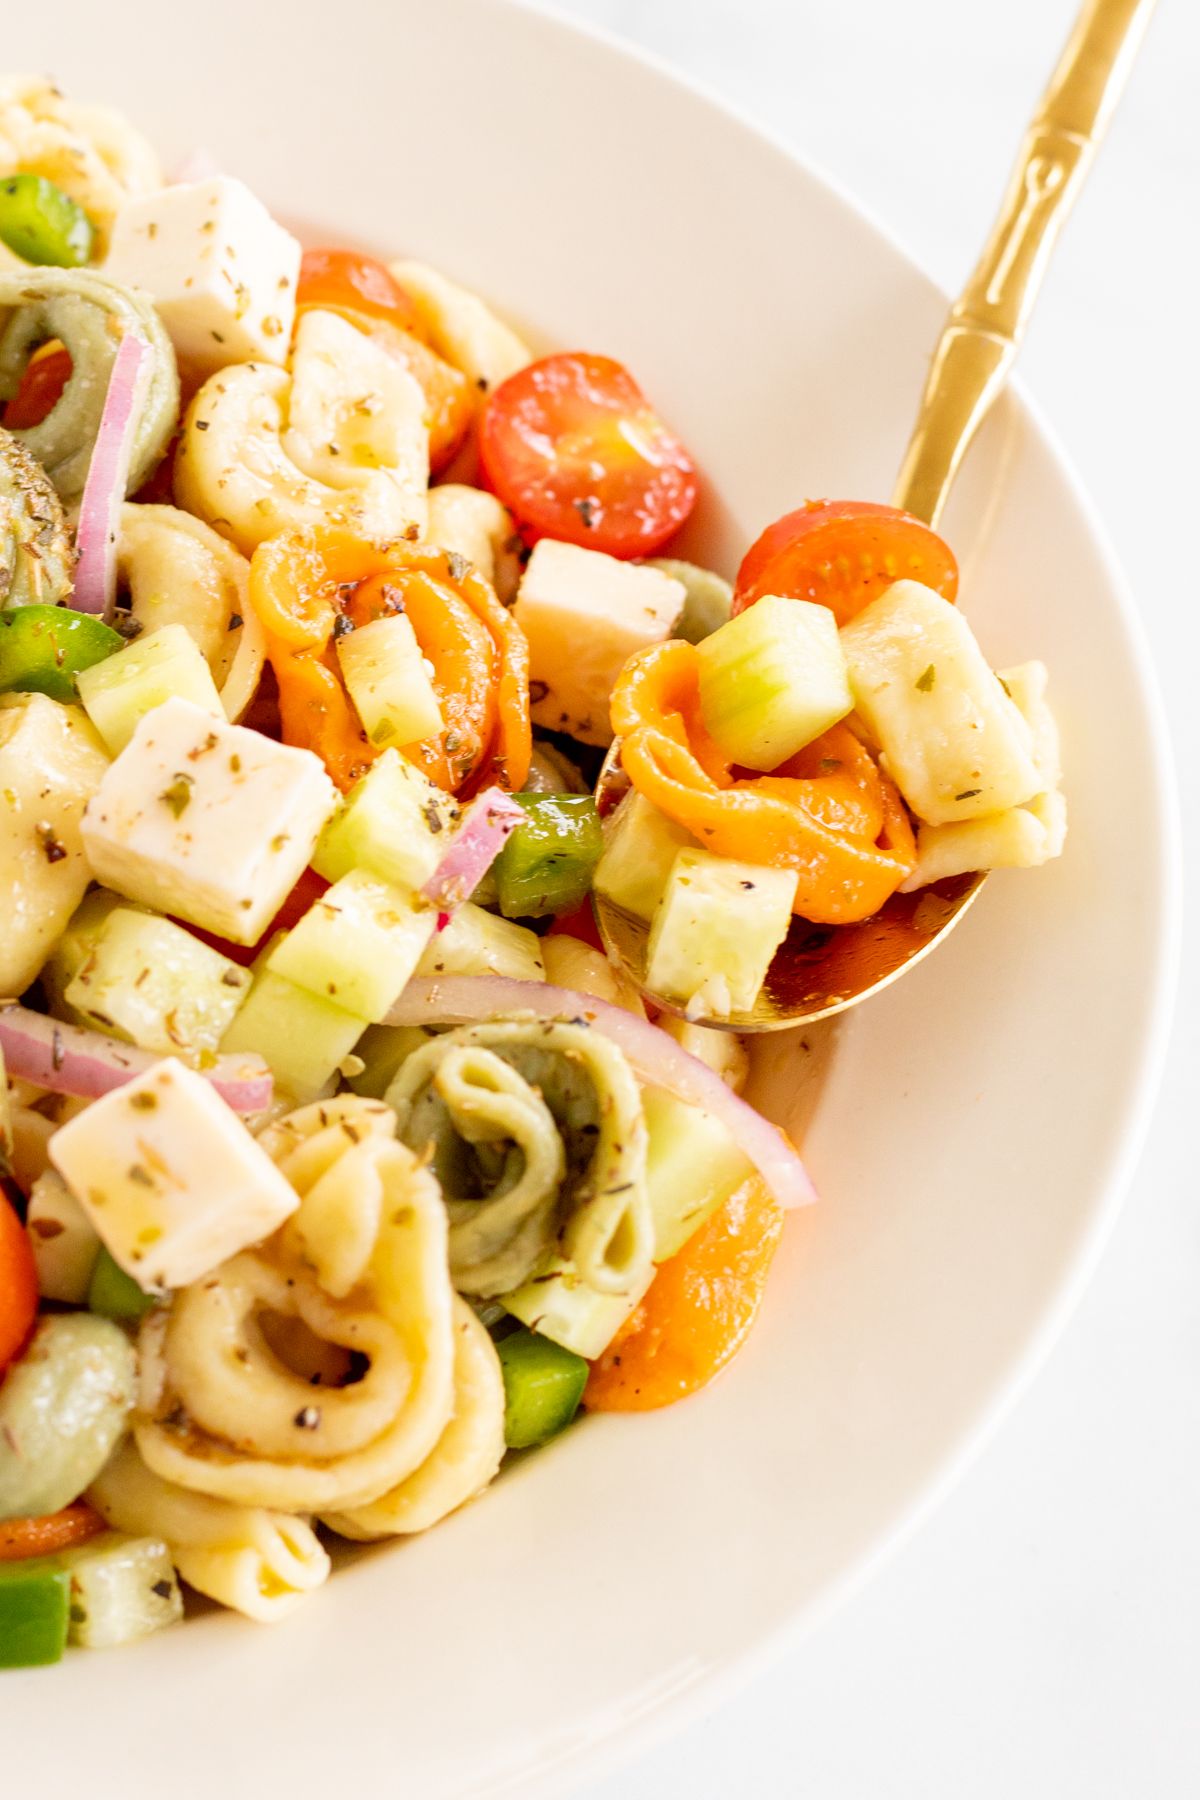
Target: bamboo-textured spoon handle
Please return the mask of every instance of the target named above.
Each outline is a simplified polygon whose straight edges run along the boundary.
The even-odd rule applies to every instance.
[[[935,350],[916,422],[893,494],[894,503],[934,525],[973,435],[1007,380],[1056,239],[1088,172],[1151,15],[1156,0],[1087,0],[1022,144],[996,224],[972,274],[951,310]]]

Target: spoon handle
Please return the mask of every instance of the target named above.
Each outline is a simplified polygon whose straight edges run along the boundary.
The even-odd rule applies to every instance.
[[[918,414],[893,495],[894,504],[935,525],[973,435],[1007,380],[1057,237],[1090,168],[1150,18],[1156,0],[1086,0],[1024,139],[995,225],[971,277],[952,306],[934,352]]]

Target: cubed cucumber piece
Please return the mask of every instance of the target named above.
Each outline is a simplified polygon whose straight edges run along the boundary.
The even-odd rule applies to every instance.
[[[460,905],[444,929],[432,937],[417,966],[417,973],[424,976],[449,975],[497,975],[519,980],[540,981],[546,980],[541,941],[533,931],[470,902]]]
[[[445,835],[459,815],[455,802],[395,749],[386,750],[352,789],[344,805],[324,829],[312,859],[314,869],[332,883],[356,868],[365,869],[394,884],[417,890],[432,876],[445,848]]]
[[[0,1669],[48,1665],[60,1661],[67,1642],[70,1576],[56,1559],[42,1558],[0,1563]]]
[[[575,910],[590,890],[595,867],[604,844],[595,801],[591,795],[524,793],[514,796],[528,816],[510,835],[493,865],[500,911],[509,918],[561,915]]]
[[[39,1293],[45,1298],[73,1305],[85,1305],[94,1269],[101,1249],[101,1241],[85,1211],[55,1170],[49,1168],[34,1181],[27,1205],[26,1225],[36,1269]]]
[[[337,649],[342,676],[371,743],[407,745],[439,735],[445,724],[430,673],[410,620],[398,613],[381,618],[337,638]]]
[[[65,999],[65,990],[91,955],[103,927],[112,912],[118,908],[128,908],[132,904],[121,896],[105,888],[94,888],[84,897],[39,975],[50,1009],[59,1016],[83,1024],[91,1023],[86,1014],[68,1005]]]
[[[80,700],[111,754],[116,756],[126,747],[142,717],[172,697],[185,698],[224,722],[225,715],[209,664],[184,625],[174,622],[146,634],[112,656],[80,673],[76,680]]]
[[[647,981],[651,990],[717,1018],[752,1007],[776,950],[788,931],[797,878],[796,873],[725,859],[698,848],[678,851],[648,941]]]
[[[116,1532],[103,1534],[74,1549],[63,1552],[60,1559],[69,1578],[69,1642],[91,1650],[112,1647],[141,1638],[181,1619],[183,1608],[179,1586],[166,1543],[151,1537],[128,1537]]]
[[[680,1101],[661,1090],[651,1088],[644,1091],[643,1102],[648,1135],[646,1185],[654,1227],[654,1262],[662,1262],[673,1256],[714,1211],[754,1172],[751,1164],[735,1144],[726,1128],[701,1110]]]
[[[700,702],[705,726],[724,754],[734,763],[760,771],[774,770],[852,710],[853,702],[836,621],[830,609],[807,601],[766,596],[715,632],[698,645]]]
[[[364,871],[353,871],[333,884],[268,955],[265,964],[271,971],[367,1021],[380,1023],[414,972],[436,926],[436,912],[411,894]]]
[[[841,632],[856,708],[886,759],[887,770],[916,816],[932,825],[950,824],[1002,811],[1030,800],[1045,787],[1037,766],[1032,729],[989,666],[961,610],[916,581],[898,581],[854,618]]]
[[[360,1072],[350,1077],[348,1084],[354,1092],[366,1097],[382,1099],[408,1055],[429,1041],[429,1034],[423,1028],[414,1026],[396,1027],[373,1025],[367,1028],[355,1047],[355,1055],[365,1064]]]
[[[594,873],[593,889],[626,912],[649,922],[661,900],[677,851],[696,842],[688,833],[635,790],[631,790],[604,825],[604,849]]]
[[[523,1449],[541,1445],[562,1431],[576,1415],[589,1373],[588,1363],[580,1356],[545,1337],[524,1328],[502,1338],[496,1346],[504,1381],[505,1395],[505,1441],[508,1448]]]
[[[366,1028],[365,1020],[262,966],[256,969],[252,989],[222,1041],[221,1051],[261,1054],[271,1070],[279,1090],[301,1105],[317,1097],[352,1051]]]
[[[93,1267],[87,1294],[88,1311],[122,1323],[138,1322],[155,1303],[155,1296],[147,1293],[115,1261],[106,1247],[101,1246]]]
[[[504,1309],[540,1335],[590,1361],[598,1357],[639,1304],[653,1278],[653,1267],[628,1295],[602,1294],[587,1286],[571,1263],[556,1257],[520,1288],[500,1297]]]
[[[729,582],[712,571],[683,560],[672,558],[649,558],[649,566],[656,568],[684,585],[686,597],[683,609],[676,622],[673,635],[696,645],[730,620],[734,589]]]
[[[103,1030],[112,1031],[143,1048],[164,1053],[215,1051],[250,987],[251,974],[186,930],[159,915],[119,906],[108,913],[87,958],[63,992],[67,1004],[87,1016]]]

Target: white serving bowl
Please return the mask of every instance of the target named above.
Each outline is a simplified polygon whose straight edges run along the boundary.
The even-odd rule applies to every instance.
[[[357,1559],[289,1623],[270,1631],[215,1612],[138,1647],[0,1679],[6,1763],[58,1797],[111,1776],[129,1800],[380,1792],[422,1799],[506,1793],[555,1795],[699,1708],[785,1632],[811,1624],[936,1498],[1027,1375],[1082,1285],[1135,1155],[1163,1039],[1174,944],[1175,872],[1169,775],[1144,654],[1112,557],[1067,467],[1026,404],[1010,395],[983,433],[945,524],[963,563],[963,603],[995,664],[1044,657],[1063,729],[1073,826],[1065,859],[1037,875],[996,878],[940,954],[846,1022],[805,1146],[825,1203],[790,1223],[762,1322],[743,1357],[709,1393],[659,1416],[590,1418],[551,1451],[524,1460],[483,1500],[426,1537]],[[548,343],[604,350],[626,360],[698,456],[709,482],[687,547],[729,570],[763,524],[809,495],[887,497],[945,301],[886,238],[828,186],[742,123],[645,62],[550,19],[491,1],[210,0],[202,9],[65,0],[23,20],[19,56],[84,96],[123,105],[173,157],[202,142],[285,215],[318,223],[325,238],[418,254],[485,292]],[[789,1117],[804,1052],[778,1039],[765,1048],[758,1082]]]

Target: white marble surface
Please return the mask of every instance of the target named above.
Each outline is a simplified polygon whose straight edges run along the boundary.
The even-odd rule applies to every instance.
[[[1171,1064],[1139,1175],[1095,1283],[1040,1378],[947,1504],[863,1592],[776,1668],[689,1733],[588,1792],[589,1800],[775,1800],[1014,1800],[1182,1800],[1200,1793],[1200,1213],[1191,1159],[1199,1061],[1200,961],[1186,951]],[[1200,147],[1200,10],[1188,0],[1163,0],[1121,112],[1057,255],[1024,356],[1023,374],[1097,500],[1144,612],[1177,745],[1183,813],[1191,834],[1200,815],[1200,717],[1194,687],[1200,640],[1196,545]],[[556,11],[609,28],[654,51],[778,133],[866,203],[948,288],[964,276],[995,206],[1017,139],[1074,11],[1072,0],[1008,0],[1004,7],[935,0],[556,0]]]

